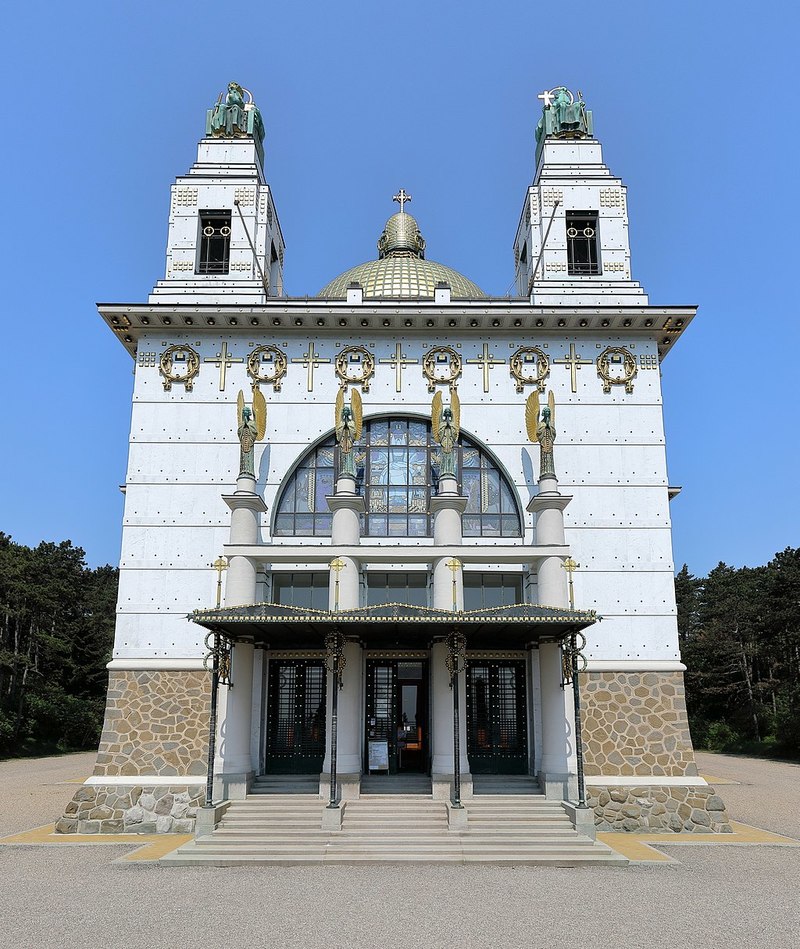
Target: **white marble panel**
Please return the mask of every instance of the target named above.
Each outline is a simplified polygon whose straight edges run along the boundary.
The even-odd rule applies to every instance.
[[[227,543],[230,531],[228,525],[213,527],[158,527],[146,526],[126,527],[123,532],[121,568],[157,568],[208,569],[211,577],[210,565],[222,552],[223,546]]]
[[[619,530],[580,528],[571,528],[566,531],[566,538],[571,547],[573,556],[587,570],[673,570],[671,531],[666,526],[660,529],[642,530]]]
[[[114,658],[143,658],[147,657],[194,658],[202,657],[206,651],[204,644],[206,630],[188,621],[183,613],[138,613],[122,613],[117,617]]]

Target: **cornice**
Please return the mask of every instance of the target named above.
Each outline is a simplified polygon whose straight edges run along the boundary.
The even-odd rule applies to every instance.
[[[587,335],[617,337],[621,334],[655,340],[662,360],[696,314],[697,306],[534,306],[527,299],[491,298],[477,301],[371,300],[360,303],[307,298],[277,298],[259,305],[211,304],[97,304],[100,314],[131,356],[135,356],[138,340],[146,334],[186,334],[201,338],[223,334],[249,338],[274,335],[307,338],[311,332],[315,338],[339,337],[344,333],[383,335],[436,333],[482,337],[501,333],[520,336],[521,342],[530,340],[531,334],[573,336]]]

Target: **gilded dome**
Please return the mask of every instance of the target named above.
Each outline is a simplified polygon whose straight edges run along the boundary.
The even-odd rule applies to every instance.
[[[322,289],[317,296],[329,299],[346,299],[348,287],[355,283],[360,284],[365,298],[403,298],[432,299],[437,286],[443,283],[449,285],[452,299],[466,299],[483,298],[487,295],[465,276],[444,265],[424,259],[425,241],[413,216],[405,211],[390,216],[378,241],[379,259],[363,263],[341,274]]]

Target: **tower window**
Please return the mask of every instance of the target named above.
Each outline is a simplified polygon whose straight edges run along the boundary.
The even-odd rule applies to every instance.
[[[566,211],[566,220],[568,273],[572,275],[593,275],[600,274],[598,236],[598,212],[586,211]]]
[[[196,272],[200,274],[227,274],[229,270],[231,224],[231,212],[224,210],[207,210],[200,212],[200,250]]]

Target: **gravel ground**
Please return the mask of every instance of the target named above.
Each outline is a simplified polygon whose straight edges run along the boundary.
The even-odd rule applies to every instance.
[[[262,868],[179,868],[111,863],[128,848],[57,845],[42,847],[0,847],[1,947],[103,947],[109,949],[214,949],[241,945],[338,949],[429,947],[539,947],[615,949],[699,949],[716,943],[728,949],[766,945],[773,949],[797,949],[800,915],[796,886],[800,873],[800,850],[772,846],[671,848],[680,865],[578,870],[445,866]],[[734,819],[789,833],[788,821],[798,822],[798,766],[740,758],[700,755],[702,771],[743,783],[720,787]],[[73,790],[57,783],[86,774],[91,755],[29,762],[0,763],[0,804],[4,821],[15,830],[51,821]],[[8,814],[11,782],[19,787],[20,778],[27,778],[20,807],[14,797],[12,817]]]

